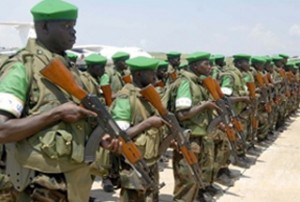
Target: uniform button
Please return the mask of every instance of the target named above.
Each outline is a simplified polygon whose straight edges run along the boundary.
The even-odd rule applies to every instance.
[[[76,127],[78,130],[82,130],[82,126],[80,125],[76,125]]]

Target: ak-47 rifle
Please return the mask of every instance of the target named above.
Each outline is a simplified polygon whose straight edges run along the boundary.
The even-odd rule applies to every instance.
[[[140,91],[141,95],[147,99],[157,110],[163,119],[167,121],[170,125],[169,130],[170,128],[170,133],[176,141],[180,150],[190,169],[192,174],[194,177],[196,182],[201,186],[203,186],[203,183],[201,177],[200,170],[197,158],[195,154],[191,151],[191,148],[187,138],[184,133],[184,132],[180,126],[174,114],[167,111],[165,107],[163,106],[159,95],[153,86],[151,84],[144,88]]]
[[[254,138],[257,132],[258,126],[257,113],[257,109],[256,92],[255,94],[256,87],[254,82],[248,82],[246,83],[249,94],[249,95],[251,102],[251,116],[250,114],[251,126],[252,130],[251,134],[252,134]]]
[[[106,85],[104,85],[100,87],[103,93],[103,95],[105,99],[106,105],[109,106],[112,104],[112,89],[110,84]]]
[[[123,80],[125,84],[132,83],[132,79],[130,74],[122,76],[122,80]]]
[[[119,127],[108,112],[105,107],[95,95],[89,94],[78,85],[73,77],[72,73],[64,65],[57,57],[51,61],[49,65],[44,68],[39,72],[52,83],[60,87],[73,96],[77,98],[81,102],[82,106],[96,113],[97,115],[97,121],[98,125],[89,138],[85,147],[85,162],[88,163],[93,162],[95,159],[96,150],[99,148],[101,139],[104,134],[109,134],[113,138],[118,138],[122,144],[121,149],[122,154],[128,162],[137,172],[141,177],[145,189],[150,188],[157,189],[156,184],[150,175],[149,176],[150,171],[145,162],[143,158],[141,153],[137,147],[131,140],[129,136]]]
[[[262,75],[260,72],[257,72],[255,76],[256,81],[257,81],[262,94],[262,96],[261,96],[263,100],[265,109],[269,114],[272,110],[272,106],[270,101],[269,98],[267,90],[267,88],[264,77]]]
[[[221,115],[220,113],[218,118],[214,119],[210,124],[208,128],[209,132],[213,130],[212,126],[216,126],[216,124],[212,122],[221,123],[221,122],[225,125],[219,125],[220,129],[224,130],[226,134],[230,144],[230,148],[235,161],[239,161],[236,159],[238,158],[236,148],[237,135],[239,139],[243,139],[239,133],[240,130],[242,130],[242,126],[240,126],[240,124],[239,120],[236,120],[235,123],[237,128],[233,129],[234,125],[233,124],[233,120],[236,119],[235,114],[233,115],[231,114],[233,109],[231,110],[226,104],[225,97],[216,81],[211,77],[207,77],[206,79],[202,80],[202,82],[204,86],[209,91],[217,105],[219,107],[223,110],[222,111]],[[237,133],[235,131],[236,129]]]

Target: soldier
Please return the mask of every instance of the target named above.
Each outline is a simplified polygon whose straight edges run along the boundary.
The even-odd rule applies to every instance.
[[[258,107],[258,114],[259,114],[258,118],[258,122],[257,141],[260,142],[266,140],[271,126],[270,127],[272,117],[271,112],[272,109],[268,109],[271,107],[272,100],[271,102],[268,92],[268,87],[264,79],[262,84],[258,83],[258,78],[259,74],[263,78],[265,74],[263,71],[264,71],[264,66],[266,62],[266,60],[262,57],[261,57],[255,56],[257,57],[252,57],[251,60],[252,67],[254,67],[253,74],[253,75],[255,79],[256,85],[260,90],[260,101]]]
[[[112,57],[114,63],[114,67],[111,68],[107,68],[106,73],[102,76],[100,80],[100,84],[101,86],[110,84],[112,88],[113,97],[115,97],[116,93],[122,89],[125,83],[122,77],[131,73],[128,72],[128,66],[125,61],[130,57],[128,53],[124,52],[116,52]]]
[[[157,60],[151,58],[141,57],[135,57],[137,58],[130,59],[126,61],[132,74],[133,82],[132,84],[128,83],[121,89],[112,105],[111,114],[116,121],[120,128],[132,134],[131,137],[141,151],[153,177],[157,184],[157,189],[159,180],[158,171],[158,161],[160,157],[158,150],[161,137],[161,127],[165,121],[159,117],[155,115],[155,109],[146,100],[142,98],[139,92],[141,88],[145,87],[149,84],[153,84],[155,81],[155,70],[158,64]],[[139,177],[131,167],[123,161],[121,164],[122,169],[120,174],[121,178],[121,183],[120,202],[130,201],[135,202],[150,201],[158,201],[158,190],[147,189],[145,190]]]
[[[212,199],[211,194],[205,189],[210,186],[213,167],[213,154],[211,149],[213,145],[213,142],[210,135],[207,133],[206,129],[210,120],[210,110],[219,109],[213,102],[208,101],[209,96],[206,90],[200,85],[201,81],[200,76],[208,75],[210,72],[209,58],[210,54],[203,52],[198,52],[190,55],[187,57],[188,63],[188,71],[182,70],[179,77],[170,87],[173,88],[174,95],[171,95],[168,102],[169,110],[175,112],[182,127],[186,129],[191,129],[191,135],[189,139],[190,140],[193,152],[197,155],[199,163],[202,168],[203,180],[205,184],[204,187],[199,187],[198,183],[194,182],[183,156],[176,150],[174,150],[173,159],[173,164],[175,185],[173,193],[174,193],[173,201],[194,201],[198,196],[200,201],[208,201]],[[201,189],[199,195],[198,194],[199,189]]]
[[[86,139],[96,125],[88,121],[95,118],[95,113],[78,106],[80,102],[48,81],[40,74],[40,70],[47,66],[53,58],[57,58],[72,72],[74,77],[79,84],[84,85],[81,81],[77,69],[72,68],[64,50],[71,49],[76,39],[74,28],[77,16],[77,7],[64,1],[59,0],[51,1],[46,0],[38,3],[31,10],[34,20],[37,39],[29,39],[26,47],[19,52],[12,58],[12,62],[3,67],[0,88],[0,131],[1,143],[9,143],[8,155],[11,155],[6,164],[13,169],[8,170],[15,188],[20,192],[20,201],[88,201],[92,182],[89,166],[84,163],[84,151]],[[100,144],[115,151],[118,149],[119,141],[115,140],[108,144],[104,141],[111,139],[105,134]]]
[[[181,53],[174,51],[170,52],[169,52],[166,54],[168,63],[169,63],[168,72],[169,76],[168,83],[171,83],[175,81],[178,76],[178,68],[180,64],[180,61]]]
[[[250,55],[242,54],[238,54],[233,56],[233,66],[228,66],[221,76],[221,81],[220,83],[222,92],[227,96],[230,96],[230,99],[235,103],[234,108],[235,112],[239,115],[243,111],[245,110],[246,106],[245,102],[249,102],[249,98],[246,89],[246,84],[243,78],[243,73],[242,75],[241,70],[248,71],[250,66],[249,65]],[[250,163],[245,155],[245,150],[247,149],[244,141],[243,144],[239,144],[238,153],[239,159],[232,163],[241,167],[250,168]],[[242,122],[244,126],[244,135],[246,136],[245,132],[247,131],[245,129],[248,125],[249,121],[243,119]],[[241,138],[246,138],[245,136]]]

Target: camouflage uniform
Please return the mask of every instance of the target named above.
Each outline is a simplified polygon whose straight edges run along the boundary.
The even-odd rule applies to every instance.
[[[92,183],[89,167],[84,162],[84,148],[85,142],[95,126],[91,125],[90,119],[83,119],[72,124],[68,124],[61,122],[47,128],[24,140],[15,143],[16,148],[8,150],[8,154],[14,152],[16,160],[20,164],[22,169],[26,168],[30,170],[33,177],[19,183],[13,176],[11,179],[15,187],[20,191],[24,191],[21,195],[26,192],[38,196],[48,197],[54,195],[63,200],[74,201],[88,201],[90,191]],[[30,39],[24,51],[28,57],[23,57],[24,61],[14,63],[7,66],[5,77],[1,77],[0,93],[11,93],[12,97],[16,96],[26,104],[23,105],[18,103],[19,105],[18,111],[13,111],[2,105],[1,109],[8,111],[13,114],[18,118],[23,114],[32,115],[45,112],[65,102],[71,101],[79,104],[79,100],[60,90],[50,84],[41,76],[40,71],[54,57],[58,58],[68,67],[69,67],[78,83],[84,87],[80,79],[78,70],[70,67],[68,59],[52,53],[32,39]],[[50,181],[40,180],[42,175],[47,177]],[[21,187],[15,185],[16,181]],[[21,86],[16,87],[18,82]],[[53,185],[54,180],[58,182]],[[15,79],[19,79],[16,83]]]
[[[210,120],[211,111],[206,111],[186,121],[181,122],[182,127],[186,129],[191,129],[192,132],[189,140],[193,151],[198,157],[198,161],[202,170],[202,175],[205,186],[210,185],[212,180],[212,175],[214,163],[214,145],[212,135],[207,133],[206,129]],[[179,78],[169,87],[174,89],[173,90],[174,95],[170,95],[169,104],[170,111],[178,111],[190,108],[195,105],[200,104],[204,101],[208,100],[209,96],[207,90],[200,85],[201,81],[195,74],[184,70],[182,70]],[[174,178],[175,182],[174,195],[173,201],[193,201],[198,195],[199,185],[194,181],[186,162],[183,158],[181,154],[174,150],[173,159]],[[177,85],[177,89],[173,87]],[[200,188],[205,189],[205,187]]]
[[[144,99],[142,99],[139,93],[140,89],[135,87],[131,84],[126,84],[120,92],[119,92],[117,97],[113,103],[111,112],[114,120],[115,120],[122,130],[126,130],[131,126],[135,125],[145,120],[151,116],[153,116],[155,112],[152,106]],[[122,169],[120,174],[121,178],[121,186],[120,201],[158,201],[158,193],[151,190],[144,190],[140,177],[137,174],[129,165],[122,161]],[[150,170],[153,177],[156,180],[158,188],[159,177],[157,161],[159,160],[160,155],[158,151],[159,146],[161,138],[161,130],[155,128],[151,128],[146,131],[133,139],[133,140],[140,150]]]

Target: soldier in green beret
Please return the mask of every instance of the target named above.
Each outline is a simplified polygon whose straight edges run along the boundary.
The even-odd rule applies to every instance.
[[[128,65],[126,64],[126,60],[128,60],[130,56],[128,53],[124,52],[116,52],[112,57],[113,63],[114,61],[114,67],[106,69],[106,73],[102,76],[100,80],[100,84],[101,86],[110,84],[112,88],[113,96],[114,97],[117,92],[122,89],[122,88],[125,84],[124,79],[123,81],[122,77],[131,73],[128,70]]]
[[[120,128],[132,134],[131,137],[134,142],[140,149],[149,168],[152,175],[157,183],[158,188],[159,176],[157,161],[161,158],[158,150],[160,142],[160,138],[162,137],[162,130],[161,126],[165,123],[162,118],[155,116],[155,109],[139,94],[140,90],[150,84],[154,84],[156,77],[156,69],[158,65],[158,61],[155,59],[143,57],[136,57],[126,61],[132,74],[133,83],[127,83],[119,92],[112,105],[111,114],[116,121]],[[157,190],[144,189],[142,185],[141,179],[138,175],[126,162],[122,162],[121,167],[122,169],[120,174],[121,178],[121,185],[120,200],[121,202],[132,201],[152,201],[158,202],[159,200]]]
[[[237,54],[233,56],[233,66],[227,66],[225,70],[221,75],[220,80],[220,84],[222,92],[227,96],[229,96],[231,100],[235,103],[234,108],[235,112],[239,115],[246,109],[248,102],[249,104],[249,99],[247,89],[246,82],[251,82],[252,78],[249,72],[250,68],[249,61],[251,56],[246,54]],[[245,155],[246,149],[245,144],[239,144],[238,151],[239,158],[232,163],[238,166],[247,168],[250,167],[250,163]],[[243,119],[241,121],[244,127],[244,135],[247,136],[246,132],[248,131],[249,125],[249,121],[248,119],[249,115],[243,114]],[[245,138],[247,137],[242,137]]]
[[[285,58],[281,56],[277,55],[279,56],[273,56],[272,59],[274,63],[274,72],[276,72],[274,80],[279,83],[281,84],[277,86],[280,97],[280,104],[278,109],[276,126],[275,127],[276,130],[282,130],[283,126],[284,126],[285,116],[287,108],[287,88],[288,90],[286,75],[284,68],[287,61],[287,58]]]
[[[168,72],[170,77],[169,81],[170,83],[174,81],[178,75],[178,68],[180,64],[180,61],[181,53],[175,51],[171,51],[166,54],[167,58],[167,60],[169,63]]]
[[[253,67],[254,67],[253,75],[255,79],[255,84],[260,90],[260,101],[258,107],[258,115],[259,113],[258,122],[257,141],[261,142],[267,139],[269,131],[271,130],[272,124],[271,126],[271,121],[273,116],[271,112],[272,112],[272,108],[271,110],[269,110],[272,106],[272,101],[270,97],[268,89],[270,89],[268,85],[265,81],[265,79],[263,79],[263,83],[261,85],[258,81],[259,76],[263,77],[262,78],[266,77],[266,75],[264,71],[266,60],[264,57],[257,56],[251,58],[251,62]]]
[[[203,175],[204,187],[200,187],[198,183],[194,182],[193,178],[182,155],[178,151],[174,150],[173,159],[173,164],[175,185],[173,193],[173,201],[185,201],[192,202],[197,198],[208,201],[212,199],[212,195],[207,189],[211,184],[214,156],[212,151],[213,143],[211,136],[206,130],[210,119],[211,110],[219,109],[214,103],[209,101],[209,95],[202,85],[200,85],[202,77],[208,76],[211,70],[211,67],[209,61],[210,54],[205,52],[198,52],[190,55],[186,58],[188,62],[188,67],[187,71],[181,70],[180,75],[176,81],[169,86],[173,89],[170,95],[164,95],[169,97],[168,104],[169,110],[175,113],[179,121],[184,129],[191,129],[191,135],[189,138],[193,152],[197,155],[198,159]]]
[[[89,195],[92,184],[90,169],[88,165],[84,163],[84,156],[85,142],[96,126],[91,120],[95,119],[95,113],[79,106],[79,101],[49,82],[40,74],[40,70],[49,64],[52,59],[57,58],[71,71],[74,78],[79,84],[84,85],[76,68],[72,68],[65,51],[71,49],[76,40],[76,35],[75,27],[78,11],[77,7],[65,1],[59,0],[44,0],[36,4],[31,10],[33,16],[37,39],[29,39],[27,46],[19,52],[12,58],[12,62],[3,67],[1,76],[0,91],[0,131],[1,143],[12,143],[7,146],[7,160],[6,165],[15,189],[19,192],[20,201],[66,201],[73,202],[89,200]],[[111,141],[109,136],[104,135],[101,144],[114,151],[118,151],[119,141],[115,139]]]

